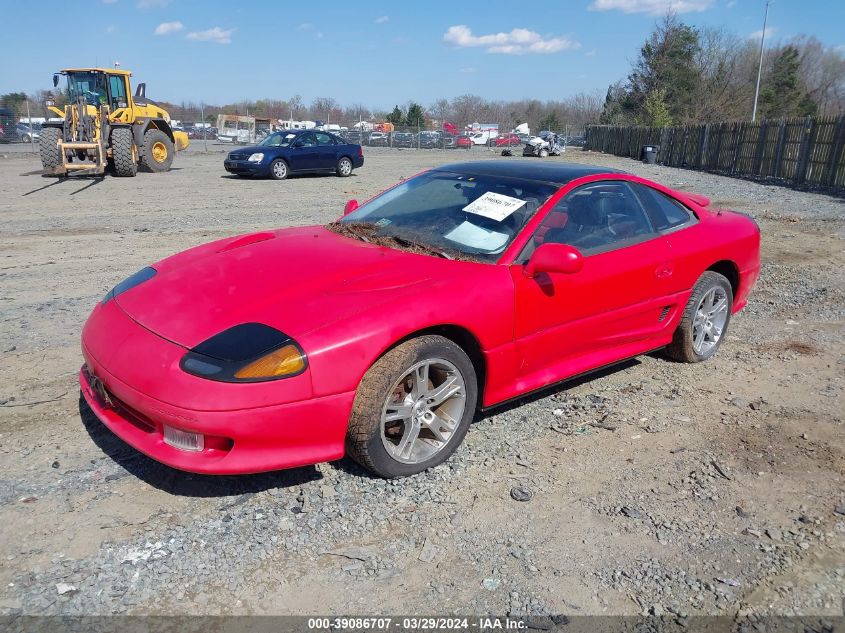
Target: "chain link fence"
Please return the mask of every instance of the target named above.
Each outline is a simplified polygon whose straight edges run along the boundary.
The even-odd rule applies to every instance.
[[[47,119],[44,106],[38,106],[23,93],[13,93],[0,98],[0,144],[28,144],[33,152],[37,150],[42,125]]]

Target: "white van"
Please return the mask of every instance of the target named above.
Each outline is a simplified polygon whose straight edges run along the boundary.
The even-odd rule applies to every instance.
[[[483,130],[470,135],[470,138],[474,146],[475,145],[485,145],[491,140],[498,136],[497,130],[491,129]]]

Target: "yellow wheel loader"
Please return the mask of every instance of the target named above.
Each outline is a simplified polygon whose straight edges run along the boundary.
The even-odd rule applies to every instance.
[[[189,143],[186,133],[172,130],[168,113],[156,103],[145,97],[145,83],[138,84],[135,96],[131,95],[129,78],[131,73],[123,70],[95,68],[64,69],[53,77],[53,84],[56,88],[63,76],[66,81],[66,104],[62,110],[49,100],[46,106],[63,121],[45,123],[40,138],[40,155],[45,174],[65,176],[70,173],[85,174],[103,174],[108,168],[117,176],[136,176],[139,165],[153,172],[167,171],[170,167],[176,151],[186,149]]]

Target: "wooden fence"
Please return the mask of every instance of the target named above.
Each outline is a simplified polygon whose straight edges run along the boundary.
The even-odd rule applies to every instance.
[[[598,125],[588,126],[586,149],[639,159],[644,145],[658,145],[657,162],[670,166],[697,169],[741,177],[768,178],[790,184],[817,186],[845,192],[845,116],[835,117],[812,117],[754,122],[737,122],[660,128]]]

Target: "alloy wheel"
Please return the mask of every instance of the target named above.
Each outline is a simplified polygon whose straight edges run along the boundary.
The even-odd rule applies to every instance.
[[[383,445],[390,456],[401,463],[414,464],[427,461],[449,444],[464,414],[466,405],[466,387],[464,379],[457,367],[447,360],[436,358],[418,362],[406,371],[389,392],[381,414],[381,432]]]
[[[696,354],[704,355],[717,345],[723,333],[728,316],[728,300],[726,291],[717,285],[704,294],[697,307],[693,321],[693,348]]]

